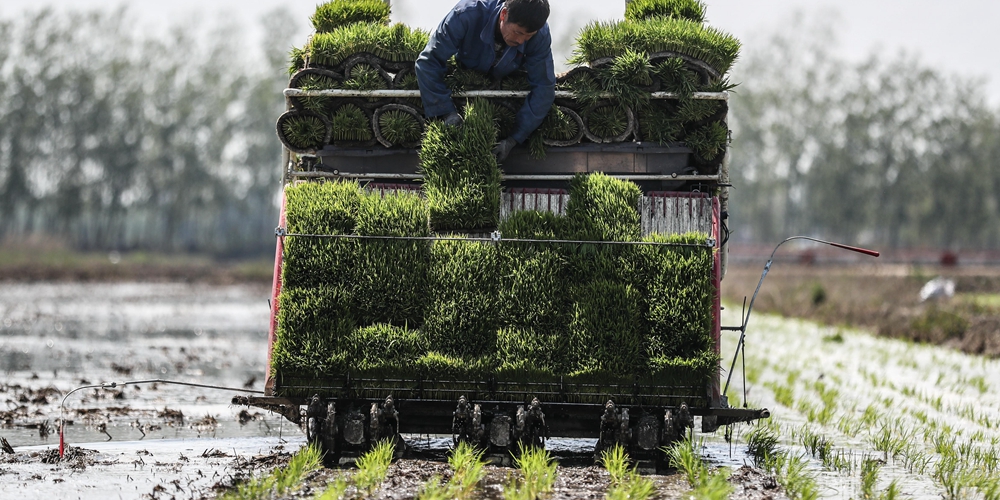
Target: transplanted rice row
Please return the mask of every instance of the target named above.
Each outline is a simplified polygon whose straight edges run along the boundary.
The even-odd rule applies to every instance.
[[[822,476],[818,480],[841,498],[898,498],[903,493],[946,498],[1000,498],[998,482],[1000,431],[988,415],[997,413],[1000,401],[988,377],[997,370],[997,361],[980,359],[934,347],[910,345],[898,341],[872,338],[866,335],[838,333],[835,343],[827,329],[797,322],[794,330],[786,325],[772,326],[763,350],[759,341],[748,350],[747,366],[766,366],[752,387],[767,389],[762,393],[790,409],[775,412],[777,427],[765,433],[760,427],[745,436],[753,454],[760,456],[801,445],[811,465],[836,473]],[[786,460],[781,466],[793,473],[798,466]],[[768,318],[760,321],[773,325],[776,320]],[[781,432],[789,428],[798,428],[793,432]],[[825,410],[829,416],[818,418]]]

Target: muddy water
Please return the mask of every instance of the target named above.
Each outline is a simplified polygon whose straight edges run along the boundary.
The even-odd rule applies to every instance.
[[[12,445],[15,454],[0,453],[0,498],[42,499],[57,498],[201,498],[217,485],[228,485],[248,475],[265,473],[304,444],[302,432],[282,418],[262,411],[229,406],[229,400],[243,388],[261,389],[266,361],[267,289],[263,287],[168,284],[0,284],[0,435]],[[592,466],[561,468],[555,498],[603,498],[607,473]],[[394,489],[379,494],[387,498],[410,498],[435,469],[417,465],[421,461],[403,461],[394,467],[403,472],[387,481]],[[739,467],[748,461],[743,447],[727,444],[719,437],[706,441],[705,454],[711,464]],[[555,456],[592,451],[594,440],[551,439],[548,446]],[[680,498],[687,488],[680,476],[656,476],[655,480],[663,498]],[[417,448],[442,452],[451,445],[448,437],[410,436],[410,442]],[[120,384],[155,379],[236,388],[220,391],[167,384]],[[58,444],[57,425],[64,419],[69,460],[56,461]],[[62,397],[78,387],[115,382],[114,388],[90,388],[73,393],[60,408]],[[502,483],[510,469],[495,468],[496,486]]]
[[[862,498],[861,465],[867,459],[882,464],[873,494],[881,494],[895,481],[898,492],[915,499],[947,498],[945,480],[955,481],[955,475],[935,474],[938,467],[949,470],[941,444],[950,442],[961,455],[960,461],[978,477],[960,478],[950,486],[957,497],[980,498],[990,487],[981,483],[1000,477],[990,458],[976,462],[974,458],[995,455],[1000,438],[1000,361],[966,355],[949,349],[874,337],[866,333],[759,315],[750,320],[745,374],[738,363],[730,393],[742,401],[744,396],[743,375],[747,376],[746,397],[751,403],[771,408],[773,419],[780,424],[783,450],[807,456],[825,498]],[[839,464],[829,459],[825,462],[805,448],[803,436],[813,434],[832,443],[831,452],[842,459]],[[724,352],[731,356],[738,337],[724,338]],[[737,315],[726,315],[726,324],[739,324]],[[731,357],[723,362],[728,368]]]

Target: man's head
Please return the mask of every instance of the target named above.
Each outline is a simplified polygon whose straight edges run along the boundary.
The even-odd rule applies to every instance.
[[[501,11],[499,25],[501,33],[506,43],[510,46],[518,46],[526,42],[544,26],[550,13],[548,0],[507,0]]]

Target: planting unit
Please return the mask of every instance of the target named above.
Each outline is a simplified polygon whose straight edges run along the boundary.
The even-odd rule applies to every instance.
[[[671,92],[667,80],[673,63],[697,89],[712,89],[726,72],[682,53],[662,52],[642,55],[643,68],[668,68],[642,84],[643,100],[627,102],[608,92],[580,91],[580,81],[607,82],[601,68],[622,62],[606,56],[559,77],[555,107],[528,147],[517,148],[498,169],[488,150],[505,131],[528,91],[518,89],[517,77],[478,84],[458,70],[450,76],[456,105],[467,117],[460,133],[424,120],[412,66],[396,55],[366,53],[321,59],[316,37],[312,48],[295,53],[297,68],[285,93],[289,108],[276,125],[285,148],[281,168],[284,190],[277,236],[265,397],[236,398],[233,402],[274,410],[307,429],[308,438],[325,448],[328,459],[360,453],[383,439],[402,441],[405,434],[446,434],[506,458],[521,445],[543,446],[548,437],[597,438],[596,452],[621,443],[634,458],[664,460],[662,448],[679,439],[700,417],[702,431],[768,417],[767,409],[730,408],[720,389],[720,285],[727,267],[728,141],[706,139],[727,132],[728,91]],[[384,30],[404,42],[412,33],[399,25]],[[351,33],[335,32],[333,38],[347,39]],[[682,112],[698,120],[672,118]]]

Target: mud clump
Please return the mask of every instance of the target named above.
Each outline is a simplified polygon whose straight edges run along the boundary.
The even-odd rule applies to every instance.
[[[743,466],[733,472],[729,480],[736,490],[729,498],[733,500],[784,500],[788,498],[780,488],[775,478],[765,473],[759,469],[755,469],[748,466]]]

